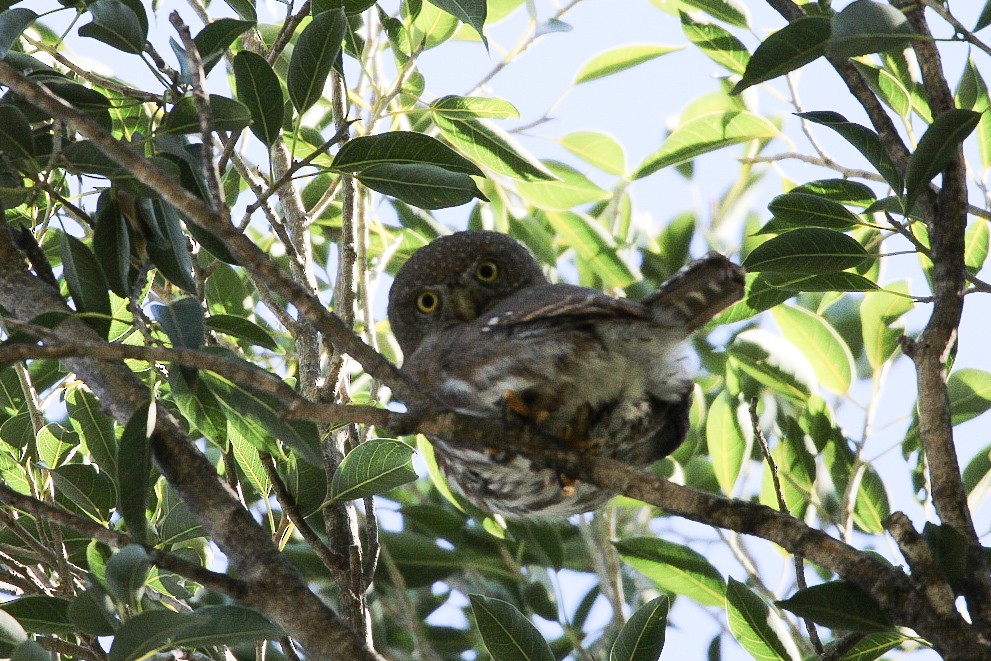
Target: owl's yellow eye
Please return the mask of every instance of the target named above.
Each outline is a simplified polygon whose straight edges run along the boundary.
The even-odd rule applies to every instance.
[[[490,260],[485,260],[478,264],[475,271],[475,276],[480,282],[491,283],[498,279],[500,274],[498,266],[496,263]]]
[[[423,291],[418,294],[416,298],[416,306],[419,311],[426,314],[432,314],[439,308],[440,300],[436,293],[429,291]]]

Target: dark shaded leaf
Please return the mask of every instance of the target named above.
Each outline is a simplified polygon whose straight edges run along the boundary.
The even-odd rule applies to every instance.
[[[213,123],[213,130],[220,132],[238,132],[249,126],[253,120],[251,111],[243,104],[235,100],[220,95],[210,94],[209,101]],[[182,97],[165,118],[160,128],[161,131],[180,133],[201,133],[200,121],[195,100],[192,96]]]
[[[954,158],[963,142],[977,126],[981,118],[980,114],[970,110],[954,109],[938,115],[920,139],[915,151],[910,157],[905,176],[905,193],[904,208],[906,212],[913,208],[916,199],[933,178]]]
[[[147,23],[143,26],[137,13],[130,6],[118,0],[97,0],[85,8],[93,17],[92,22],[80,27],[78,31],[80,36],[93,38],[121,51],[134,54],[140,54],[147,38]]]
[[[470,594],[469,599],[478,629],[486,648],[494,661],[554,661],[554,656],[547,644],[534,625],[510,603],[476,594]]]
[[[653,599],[636,610],[619,632],[610,652],[609,661],[657,661],[663,648],[669,608],[671,599],[667,596],[663,595]]]
[[[199,300],[191,297],[187,297],[176,301],[168,305],[155,304],[151,308],[152,317],[159,322],[171,341],[173,346],[181,348],[198,349],[202,347],[205,341],[205,332],[203,310]]]
[[[63,232],[61,236],[61,255],[65,278],[77,312],[90,314],[85,317],[85,322],[104,338],[109,337],[111,309],[107,282],[100,266],[91,250],[80,240]]]
[[[800,617],[809,619],[821,625],[834,629],[866,633],[890,630],[893,626],[891,620],[883,611],[880,605],[867,593],[855,585],[842,581],[834,581],[799,590],[788,599],[776,602],[779,607],[794,613]]]
[[[118,625],[113,602],[108,595],[98,583],[94,581],[85,591],[77,595],[69,606],[67,614],[78,631],[89,635],[100,636],[113,635]]]
[[[487,45],[487,41],[483,33],[483,29],[487,13],[487,4],[485,0],[428,0],[432,4],[451,14],[464,23],[472,27],[483,41]]]
[[[339,170],[360,175],[366,169],[380,164],[409,165],[427,164],[457,173],[468,175],[484,176],[483,172],[474,164],[435,138],[421,133],[401,131],[395,131],[377,135],[361,137],[350,140],[342,146],[333,161],[333,167]]]
[[[252,118],[251,131],[267,146],[271,146],[281,129],[285,114],[284,98],[279,79],[264,57],[250,51],[242,50],[234,58],[233,67],[238,100],[249,108]]]
[[[26,8],[15,8],[0,12],[0,59],[6,58],[7,54],[23,33],[25,29],[33,23],[38,17],[38,13]]]
[[[157,406],[152,403],[138,408],[125,426],[118,450],[118,462],[119,509],[124,519],[128,533],[135,542],[142,544],[146,543],[148,535],[146,513],[152,484],[151,477],[151,436],[155,425]]]
[[[429,164],[403,164],[381,163],[364,168],[356,177],[365,185],[383,194],[391,196],[423,209],[438,209],[463,205],[474,199],[487,200],[472,179],[467,175]]]
[[[745,259],[743,265],[748,271],[796,273],[805,276],[840,271],[856,266],[869,256],[861,244],[848,235],[822,228],[807,228],[787,232],[771,239],[756,247]]]
[[[347,20],[343,10],[323,12],[315,16],[310,24],[305,27],[299,36],[291,58],[286,81],[290,100],[299,113],[305,112],[321,97],[330,71],[339,58],[347,25]]]
[[[129,294],[129,280],[131,245],[127,223],[111,190],[101,193],[98,203],[93,241],[94,253],[101,256],[100,265],[110,289],[121,298],[126,298]]]
[[[861,125],[849,121],[838,113],[830,111],[816,111],[796,114],[802,118],[823,125],[837,132],[852,145],[876,168],[878,172],[895,191],[902,191],[902,180],[900,174],[883,147],[877,133]]]
[[[750,86],[775,78],[795,70],[819,58],[824,54],[827,41],[830,37],[830,18],[815,16],[806,16],[793,21],[764,40],[750,58],[742,78],[732,89],[731,94],[738,94]]]
[[[0,152],[6,157],[15,162],[22,160],[26,160],[32,168],[36,167],[35,160],[35,145],[30,125],[27,119],[21,111],[12,105],[2,104],[0,108]]]
[[[730,631],[741,645],[756,659],[780,659],[786,661],[800,661],[802,657],[784,622],[776,612],[771,610],[762,599],[742,583],[730,577],[726,595],[726,607]]]
[[[889,5],[871,0],[857,0],[832,17],[832,33],[826,48],[831,57],[854,57],[882,51],[903,48],[916,36],[904,14],[896,8]]]
[[[152,563],[143,547],[133,544],[125,547],[112,555],[106,566],[106,584],[111,595],[120,602],[131,605],[139,603],[145,588],[145,583]]]
[[[224,314],[219,314],[208,317],[204,322],[207,329],[223,333],[247,342],[276,352],[280,347],[268,331],[257,324],[243,317]]]
[[[412,466],[411,460],[415,449],[400,441],[391,439],[375,439],[359,444],[346,455],[332,478],[329,491],[330,501],[349,501],[383,493],[416,479],[417,475]]]
[[[221,18],[208,24],[195,36],[194,41],[201,58],[205,73],[209,74],[213,67],[220,61],[227,50],[240,35],[255,25],[254,21],[248,21],[229,18]]]

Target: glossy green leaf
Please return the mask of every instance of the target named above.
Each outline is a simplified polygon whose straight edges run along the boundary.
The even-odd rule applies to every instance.
[[[143,26],[138,14],[130,6],[117,0],[98,0],[86,6],[86,11],[92,15],[93,21],[77,29],[80,36],[96,39],[120,51],[135,54],[141,53],[147,38],[147,25]]]
[[[824,54],[827,41],[830,37],[830,18],[817,16],[806,16],[795,20],[765,39],[750,58],[742,78],[734,87],[731,94],[738,94],[750,86],[775,78],[795,70],[819,58]]]
[[[705,54],[718,64],[724,67],[732,73],[739,75],[743,75],[751,56],[746,47],[740,40],[720,25],[694,20],[691,15],[684,12],[679,12],[683,31],[691,42]]]
[[[726,606],[729,628],[738,642],[758,661],[800,661],[802,657],[784,622],[778,613],[770,608],[762,599],[745,585],[731,577],[726,590]]]
[[[431,103],[429,107],[434,114],[446,117],[454,120],[463,119],[484,118],[503,119],[520,117],[519,112],[510,102],[499,98],[483,97],[468,97],[452,95],[447,95]]]
[[[902,181],[901,176],[882,145],[877,133],[859,124],[849,121],[838,113],[831,111],[815,111],[796,114],[802,118],[827,127],[835,131],[852,145],[876,168],[878,172],[893,189],[899,192],[902,188]]]
[[[286,80],[286,84],[291,102],[299,113],[303,113],[316,103],[322,95],[329,73],[339,58],[347,25],[347,20],[343,10],[323,12],[315,16],[300,34],[293,50]]]
[[[553,180],[554,176],[510,136],[492,125],[477,119],[464,119],[454,120],[442,114],[434,114],[433,118],[445,139],[476,163],[498,173],[518,180],[531,181]]]
[[[554,661],[554,656],[546,642],[532,623],[510,603],[476,594],[470,594],[469,599],[476,624],[485,646],[494,661]]]
[[[787,232],[772,238],[756,247],[745,259],[743,265],[749,271],[795,273],[806,275],[840,271],[857,266],[868,257],[867,251],[853,238],[845,234],[822,228],[806,228]]]
[[[920,139],[915,151],[910,157],[905,176],[905,197],[903,209],[907,211],[913,208],[915,200],[929,183],[942,169],[948,165],[958,152],[963,141],[973,132],[981,118],[980,114],[970,110],[954,109],[941,114],[937,117]]]
[[[38,17],[37,13],[29,9],[19,7],[0,12],[0,59],[4,59],[7,54],[23,33]]]
[[[247,21],[256,22],[257,20],[257,15],[255,5],[255,0],[224,0],[241,18]]]
[[[876,195],[870,187],[862,183],[846,179],[825,179],[809,182],[798,186],[790,191],[791,194],[808,194],[842,204],[853,205],[866,208],[876,200]]]
[[[564,211],[578,206],[609,199],[611,194],[598,186],[575,169],[561,162],[547,160],[542,164],[555,176],[555,180],[539,182],[519,182],[516,189],[523,198],[539,208],[543,209]]]
[[[748,329],[738,335],[728,349],[729,354],[738,361],[739,367],[759,382],[783,394],[799,401],[805,401],[817,389],[817,381],[814,370],[806,357],[791,343],[762,329]]]
[[[100,266],[111,291],[125,299],[129,294],[129,282],[131,243],[127,222],[121,212],[118,204],[110,191],[100,195],[96,217],[96,226],[93,236],[93,253],[101,255]]]
[[[800,292],[866,292],[880,289],[877,284],[861,275],[844,271],[840,272],[811,275],[796,273],[782,273],[768,272],[762,275],[769,286],[787,292],[795,293]]]
[[[462,22],[472,27],[483,41],[486,41],[483,31],[487,13],[487,7],[486,0],[427,0],[452,15]]]
[[[882,101],[890,107],[900,116],[905,118],[909,117],[913,107],[912,93],[904,85],[898,77],[886,69],[855,61],[854,65]]]
[[[626,171],[626,155],[623,146],[613,137],[606,133],[598,131],[578,131],[569,134],[559,139],[559,143],[570,152],[590,164],[610,174],[623,175]]]
[[[663,649],[668,612],[670,607],[670,598],[662,594],[638,608],[624,625],[617,636],[609,654],[609,661],[657,661]]]
[[[207,329],[234,337],[247,343],[274,351],[278,351],[279,347],[276,341],[268,331],[259,325],[243,317],[225,314],[215,314],[205,319],[204,324]]]
[[[679,126],[665,141],[659,150],[646,158],[634,174],[634,178],[639,179],[666,167],[683,163],[702,155],[735,144],[756,140],[773,138],[779,134],[778,129],[766,118],[744,111],[730,111],[710,114],[692,119]]]
[[[162,199],[151,199],[144,208],[145,218],[163,240],[147,242],[146,248],[149,257],[161,274],[172,283],[189,294],[197,294],[196,283],[193,277],[193,265],[187,237],[176,209]]]
[[[104,339],[109,335],[111,309],[107,282],[95,256],[88,246],[78,239],[63,232],[60,236],[61,256],[64,276],[68,285],[70,294],[78,312],[88,314],[84,321]]]
[[[771,310],[773,317],[783,334],[809,360],[821,385],[837,394],[844,394],[849,390],[855,370],[854,358],[847,344],[833,326],[820,316],[804,308],[782,305]]]
[[[97,471],[94,465],[68,463],[51,471],[59,494],[92,519],[105,524],[109,521],[111,509],[117,505],[117,498],[115,486],[112,480],[106,473]]]
[[[285,111],[283,92],[278,78],[264,57],[250,51],[242,50],[233,59],[233,69],[238,100],[248,108],[252,117],[251,130],[259,140],[267,146],[271,146],[282,127]]]
[[[0,605],[0,609],[12,616],[28,631],[33,633],[62,635],[75,633],[76,628],[73,622],[69,619],[68,612],[70,602],[62,598],[44,595],[25,595]]]
[[[976,132],[982,167],[986,169],[991,167],[991,115],[988,111],[991,107],[991,98],[989,94],[987,85],[973,59],[969,57],[960,81],[957,87],[955,95],[958,107],[973,110],[982,114]]]
[[[794,294],[789,291],[784,291],[779,288],[773,287],[768,283],[765,274],[747,273],[745,291],[743,299],[732,305],[717,316],[713,323],[717,325],[732,323],[750,318],[785,301]]]
[[[345,143],[334,158],[333,167],[338,170],[360,175],[369,168],[383,164],[404,165],[430,165],[460,174],[483,176],[482,172],[476,165],[433,137],[420,133],[401,131],[394,131],[376,135],[355,138]]]
[[[564,237],[577,254],[607,286],[623,288],[629,285],[637,279],[638,273],[618,255],[615,240],[605,232],[599,224],[586,216],[571,212],[548,211],[545,215],[550,225],[559,236]]]
[[[827,46],[827,53],[832,57],[843,58],[869,54],[887,50],[904,48],[916,36],[904,14],[890,5],[872,0],[856,0],[832,17],[832,33]]]
[[[391,439],[375,439],[360,444],[347,454],[332,478],[329,492],[330,502],[353,500],[384,493],[418,478],[410,463],[415,449],[400,441]]]
[[[579,84],[608,76],[631,68],[661,56],[681,49],[682,47],[657,44],[631,44],[610,49],[597,55],[582,65],[576,74],[573,84]]]
[[[272,488],[271,481],[262,462],[259,451],[243,436],[235,425],[229,425],[226,436],[230,443],[233,456],[239,467],[256,493],[264,498],[270,494]]]
[[[209,23],[195,36],[194,41],[201,57],[205,73],[209,74],[212,69],[220,60],[237,38],[256,24],[252,21],[229,18],[220,18]]]
[[[220,95],[210,94],[209,100],[214,130],[222,132],[238,132],[249,126],[252,121],[251,111],[243,104],[235,100]],[[195,100],[191,97],[183,97],[166,116],[161,126],[161,131],[180,133],[195,133],[199,134],[201,130],[199,116]]]
[[[892,326],[897,320],[912,309],[913,305],[911,299],[895,293],[908,294],[908,283],[903,281],[888,284],[887,291],[870,292],[866,294],[861,304],[860,312],[862,334],[866,356],[873,369],[877,370],[887,361],[893,357],[899,346],[899,339],[904,333],[903,328]]]
[[[365,168],[356,176],[364,185],[385,195],[391,196],[423,209],[438,209],[463,205],[475,199],[487,200],[470,176],[430,164],[421,163],[414,164],[379,163]]]
[[[779,607],[831,629],[866,633],[889,630],[893,627],[892,621],[883,611],[880,605],[866,592],[854,585],[843,581],[834,581],[799,590],[787,599],[776,602]]]
[[[49,423],[39,431],[35,440],[39,457],[48,467],[54,468],[59,466],[69,453],[79,445],[80,439],[77,433],[58,423]],[[7,438],[8,443],[14,440]]]
[[[148,528],[146,514],[152,484],[151,475],[151,437],[155,426],[157,409],[155,404],[140,406],[131,417],[124,429],[118,450],[118,460],[119,510],[124,519],[128,533],[134,542],[141,544],[146,543],[148,536]]]
[[[752,427],[749,420],[746,406],[724,390],[714,400],[708,412],[705,430],[707,444],[712,460],[713,471],[722,492],[727,495],[733,495],[737,481],[740,475],[744,462],[748,460],[751,454],[753,439]]]
[[[613,543],[625,562],[642,573],[661,588],[672,593],[686,596],[702,605],[713,606],[723,604],[726,584],[721,574],[703,555],[687,547],[656,537],[641,537],[617,540]]]
[[[790,192],[774,198],[767,208],[775,215],[758,233],[778,233],[805,227],[815,227],[840,230],[845,230],[861,223],[860,218],[839,203],[816,195],[800,192]]]

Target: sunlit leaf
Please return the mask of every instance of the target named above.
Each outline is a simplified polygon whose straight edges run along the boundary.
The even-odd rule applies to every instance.
[[[685,546],[654,537],[618,539],[614,544],[625,562],[645,575],[663,589],[678,594],[687,596],[700,604],[713,606],[722,604],[725,596],[725,581],[717,569],[701,554]]]
[[[657,44],[632,44],[614,48],[597,55],[583,65],[576,74],[573,84],[578,84],[594,80],[620,72],[674,51],[679,50],[683,47]]]
[[[472,593],[469,597],[476,624],[486,648],[494,661],[553,661],[554,657],[548,645],[534,625],[509,602]]]
[[[360,444],[347,454],[332,478],[329,495],[332,501],[352,500],[383,493],[416,479],[416,472],[412,469],[411,460],[414,453],[413,448],[400,441],[389,439],[375,439]]]
[[[800,661],[802,657],[786,625],[778,613],[774,611],[756,594],[740,582],[730,577],[726,592],[726,606],[729,628],[736,639],[754,658],[763,661]]]
[[[803,354],[810,362],[820,383],[826,388],[838,394],[844,394],[849,390],[855,370],[854,360],[850,348],[832,325],[820,316],[804,308],[782,305],[772,309],[772,315],[782,332]]]

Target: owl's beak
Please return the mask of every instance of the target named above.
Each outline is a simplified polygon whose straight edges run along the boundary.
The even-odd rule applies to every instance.
[[[464,321],[468,322],[472,321],[478,316],[470,293],[467,289],[461,288],[452,289],[450,299],[452,303],[455,316]]]

